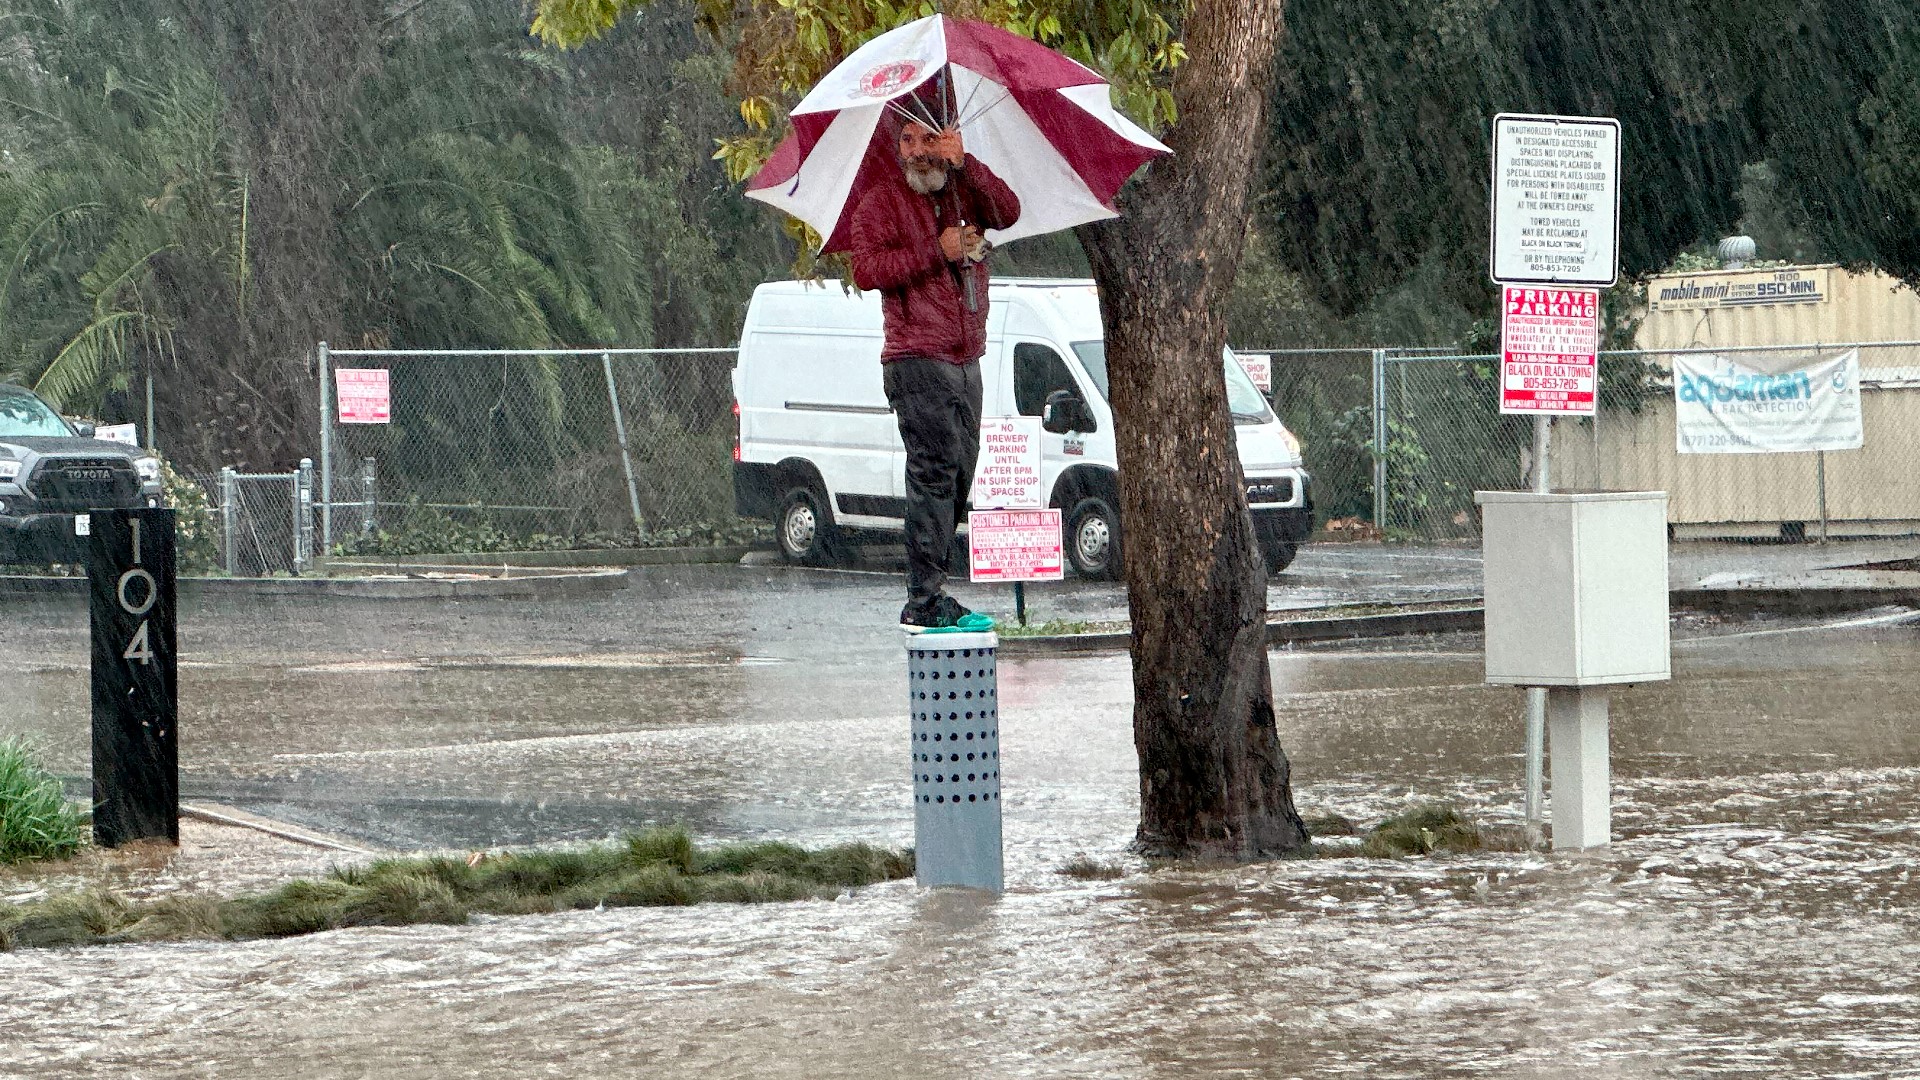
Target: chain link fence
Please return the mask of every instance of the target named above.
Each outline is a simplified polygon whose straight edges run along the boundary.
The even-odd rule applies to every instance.
[[[741,538],[755,529],[733,513],[731,456],[736,433],[731,385],[734,349],[482,350],[331,350],[322,344],[323,414],[320,466],[320,540],[324,550],[392,554],[601,544],[650,546]],[[362,394],[337,402],[336,387],[385,386],[382,409]]]
[[[1676,539],[1797,539],[1920,534],[1920,343],[1895,342],[1609,352],[1601,358],[1599,408],[1592,418],[1558,418],[1554,427],[1549,473],[1554,488],[1580,490],[1664,490],[1670,494],[1670,520]],[[1522,488],[1532,469],[1532,419],[1498,412],[1499,357],[1386,350],[1274,350],[1274,402],[1289,427],[1302,439],[1322,521],[1360,515],[1389,537],[1425,540],[1478,540],[1474,490]],[[1796,453],[1682,454],[1678,452],[1672,372],[1676,355],[1712,355],[1752,369],[1788,352],[1830,357],[1858,349],[1864,446],[1857,450]]]
[[[708,542],[765,528],[734,516],[730,459],[736,428],[730,388],[734,349],[556,350],[329,350],[322,346],[325,405],[317,483],[317,550],[408,553],[552,546]],[[1676,447],[1671,351],[1614,352],[1602,356],[1599,414],[1555,423],[1551,476],[1558,489],[1667,490],[1676,538],[1786,539],[1920,533],[1920,343],[1880,343],[1684,350],[1751,362],[1768,353],[1859,350],[1865,447],[1824,453],[1681,455]],[[1498,413],[1498,357],[1424,349],[1244,349],[1272,356],[1272,397],[1283,420],[1301,439],[1321,524],[1363,524],[1396,539],[1478,541],[1475,490],[1523,487],[1531,469],[1531,419]],[[237,564],[292,568],[294,503],[293,479],[242,478],[236,522]],[[386,423],[341,423],[333,393],[340,370],[380,372],[387,384]]]
[[[310,461],[303,461],[301,469],[286,473],[241,473],[229,468],[213,474],[192,474],[186,477],[205,493],[207,509],[212,519],[217,566],[228,575],[251,577],[304,573],[313,567],[315,541],[313,508],[315,488],[314,470]]]

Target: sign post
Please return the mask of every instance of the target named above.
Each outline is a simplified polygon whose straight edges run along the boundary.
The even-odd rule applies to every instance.
[[[103,847],[116,847],[136,839],[161,838],[178,845],[177,696],[175,580],[175,512],[169,509],[93,510],[88,561],[92,647],[92,761],[95,841]]]
[[[1534,414],[1531,489],[1543,495],[1550,490],[1551,417],[1556,413],[1593,415],[1598,386],[1598,289],[1614,285],[1618,275],[1621,132],[1618,119],[1501,113],[1493,119],[1489,277],[1503,287],[1501,412]],[[1526,817],[1531,827],[1541,822],[1547,693],[1543,687],[1527,688],[1527,768]],[[1535,290],[1554,299],[1528,301],[1524,288],[1517,312],[1511,286],[1545,286]],[[1586,362],[1586,325],[1591,324],[1593,361]]]

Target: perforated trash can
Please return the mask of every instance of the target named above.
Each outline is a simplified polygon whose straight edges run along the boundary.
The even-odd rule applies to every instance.
[[[907,641],[910,741],[916,831],[916,879],[922,886],[963,886],[999,892],[1004,888],[996,665],[997,635],[984,633],[922,634]]]

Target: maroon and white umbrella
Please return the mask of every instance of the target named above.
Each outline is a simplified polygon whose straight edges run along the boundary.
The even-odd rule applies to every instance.
[[[1023,207],[1019,221],[1010,229],[985,233],[995,244],[1116,216],[1112,202],[1120,187],[1141,165],[1170,150],[1112,108],[1108,84],[1091,69],[1037,43],[988,24],[936,15],[897,28],[867,42],[829,73],[792,112],[792,131],[748,185],[746,194],[808,223],[824,238],[823,251],[846,250],[850,240],[849,212],[872,185],[899,174],[892,126],[883,122],[886,112],[961,129],[966,149],[1011,187]]]

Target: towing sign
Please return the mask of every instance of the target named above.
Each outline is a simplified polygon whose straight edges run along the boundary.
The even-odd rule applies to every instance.
[[[994,582],[1054,581],[1064,579],[1061,511],[1058,507],[1029,510],[997,511],[972,511],[969,515],[970,580],[975,583]]]
[[[1607,287],[1615,283],[1618,273],[1621,131],[1616,118],[1500,114],[1493,121],[1490,278],[1497,283]]]
[[[1594,416],[1596,405],[1599,328],[1599,295],[1597,290],[1581,288],[1537,288],[1508,285],[1503,288],[1500,412]]]

